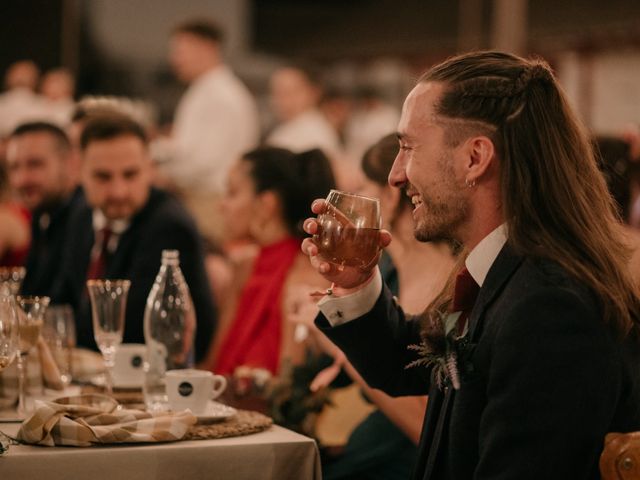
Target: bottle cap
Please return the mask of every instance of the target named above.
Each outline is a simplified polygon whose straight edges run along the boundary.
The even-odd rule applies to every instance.
[[[162,262],[164,263],[166,262],[175,263],[179,262],[179,251],[177,250],[162,250]]]

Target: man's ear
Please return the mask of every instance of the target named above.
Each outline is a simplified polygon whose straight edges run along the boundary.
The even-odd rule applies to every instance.
[[[467,160],[465,176],[465,181],[469,184],[473,184],[479,180],[488,170],[494,162],[496,153],[493,141],[488,136],[476,136],[467,140],[465,147],[465,152],[467,155]]]

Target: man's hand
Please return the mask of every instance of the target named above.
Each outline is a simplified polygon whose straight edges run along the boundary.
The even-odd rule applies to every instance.
[[[330,281],[338,287],[351,290],[358,290],[363,286],[372,278],[380,256],[381,250],[369,264],[364,267],[357,268],[349,267],[344,267],[340,269],[335,265],[325,261],[318,255],[318,248],[311,238],[306,238],[302,243],[302,251],[309,256],[312,266],[325,278]],[[304,223],[304,229],[306,233],[313,235],[317,232],[318,228],[317,218],[308,218]],[[311,207],[313,213],[318,215],[326,212],[326,203],[322,198],[314,201]],[[379,232],[379,246],[382,248],[386,247],[391,241],[391,235],[388,231],[381,229]]]

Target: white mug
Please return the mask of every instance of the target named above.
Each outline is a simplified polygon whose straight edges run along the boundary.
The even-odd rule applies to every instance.
[[[214,375],[211,371],[192,369],[178,369],[166,371],[166,388],[169,404],[173,411],[178,411],[189,409],[196,415],[202,415],[206,412],[209,400],[215,399],[224,391],[227,385],[226,377],[219,375]]]
[[[119,387],[130,388],[141,387],[144,380],[144,372],[143,368],[146,351],[146,346],[143,344],[121,344],[116,351],[115,358],[115,362],[113,370],[113,378],[114,386]]]

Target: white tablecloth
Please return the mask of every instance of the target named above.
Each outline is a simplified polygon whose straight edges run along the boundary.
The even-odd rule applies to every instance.
[[[264,432],[245,436],[222,439],[185,441],[166,444],[78,448],[66,447],[42,447],[19,445],[12,445],[9,452],[0,459],[0,480],[65,480],[74,479],[99,480],[166,480],[172,479],[253,480],[321,480],[320,462],[317,446],[313,440],[278,426],[274,426]],[[20,425],[16,423],[0,423],[0,431],[15,437]]]

